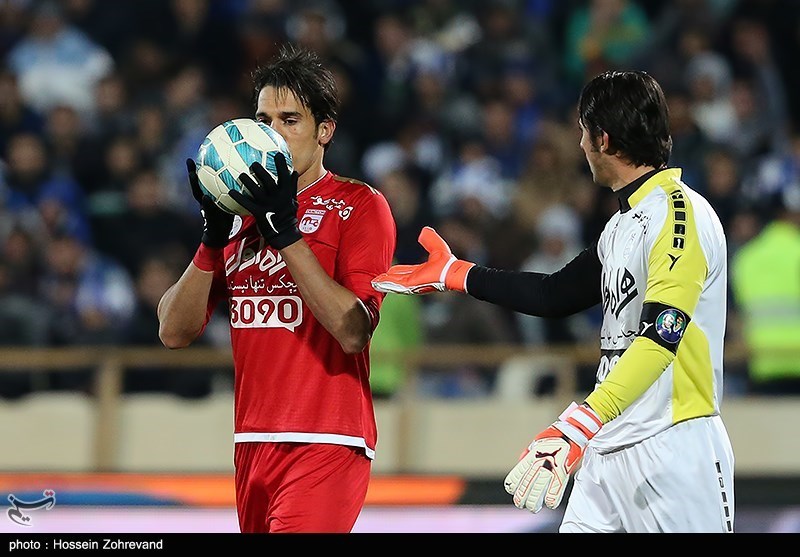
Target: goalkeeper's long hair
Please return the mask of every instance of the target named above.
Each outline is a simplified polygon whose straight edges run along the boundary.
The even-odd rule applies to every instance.
[[[254,106],[257,101],[259,93],[264,87],[271,86],[277,89],[284,88],[292,92],[301,103],[311,112],[317,125],[326,120],[337,121],[340,107],[340,101],[335,79],[333,73],[323,65],[318,55],[313,51],[287,43],[283,45],[276,56],[266,63],[257,67],[252,74],[254,89]],[[329,142],[325,146],[326,150],[330,143]]]
[[[607,71],[594,78],[584,86],[578,105],[579,119],[594,141],[606,131],[610,140],[611,154],[617,153],[634,165],[661,168],[668,164],[672,148],[672,141],[670,133],[668,105],[661,87],[653,77],[642,71]]]

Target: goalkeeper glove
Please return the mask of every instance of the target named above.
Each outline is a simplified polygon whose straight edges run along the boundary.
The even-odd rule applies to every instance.
[[[513,496],[513,504],[519,508],[526,508],[535,513],[539,512],[544,504],[551,509],[557,508],[563,498],[569,478],[578,466],[589,441],[600,429],[603,424],[598,415],[587,405],[577,405],[574,401],[552,425],[536,436],[534,440],[522,454],[519,461],[506,477],[504,483],[506,491]]]
[[[193,196],[201,207],[201,214],[204,221],[201,241],[207,248],[218,249],[225,247],[228,241],[233,223],[234,215],[227,213],[218,207],[210,196],[204,194],[200,187],[194,160],[187,158],[186,163],[189,180]]]
[[[245,172],[238,177],[251,196],[233,190],[229,192],[230,197],[251,213],[255,217],[258,229],[261,234],[273,248],[280,250],[300,240],[302,236],[297,226],[297,186],[298,174],[295,170],[290,173],[284,155],[280,152],[275,154],[274,160],[277,172],[277,183],[261,164],[256,162],[249,167],[256,180]]]
[[[416,265],[394,265],[388,271],[377,276],[372,281],[372,285],[377,291],[410,295],[415,294],[425,294],[435,291],[442,291],[453,290],[466,293],[466,283],[467,273],[476,264],[457,259],[452,253],[447,243],[437,234],[433,228],[425,226],[421,231],[418,238],[419,242],[429,254],[428,260],[424,263]]]

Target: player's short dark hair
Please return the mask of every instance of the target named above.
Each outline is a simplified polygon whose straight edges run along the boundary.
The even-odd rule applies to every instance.
[[[658,168],[666,166],[670,157],[672,146],[669,123],[669,111],[662,88],[652,76],[642,71],[607,71],[594,78],[584,86],[580,96],[578,109],[580,122],[594,140],[604,132],[608,134],[611,149],[608,154],[618,153],[635,166],[651,166]]]
[[[337,121],[340,102],[334,76],[328,68],[324,67],[319,57],[315,52],[286,43],[280,49],[278,54],[268,62],[257,67],[252,74],[254,89],[254,101],[256,101],[261,90],[265,87],[285,88],[292,92],[297,98],[312,114],[317,125],[326,120]]]

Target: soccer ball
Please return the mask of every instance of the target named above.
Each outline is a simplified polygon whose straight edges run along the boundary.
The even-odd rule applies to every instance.
[[[239,180],[239,176],[243,173],[251,174],[249,168],[252,163],[259,162],[277,182],[277,175],[274,156],[278,151],[284,154],[290,173],[293,169],[291,154],[284,138],[276,131],[262,122],[246,118],[240,118],[227,121],[219,125],[209,132],[199,147],[195,161],[200,188],[213,199],[219,208],[228,213],[239,215],[249,215],[249,212],[230,197],[229,191],[236,190],[248,196],[248,191]]]

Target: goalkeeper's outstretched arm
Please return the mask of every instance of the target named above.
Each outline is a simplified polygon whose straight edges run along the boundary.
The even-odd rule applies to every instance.
[[[433,228],[425,226],[420,233],[419,241],[428,253],[427,262],[415,265],[394,265],[386,272],[374,277],[372,284],[375,289],[381,292],[409,295],[427,294],[438,291],[454,291],[465,292],[476,298],[518,312],[541,317],[565,317],[592,307],[601,301],[601,284],[602,266],[599,260],[596,241],[560,270],[552,274],[501,270],[479,266],[474,263],[456,258],[443,238],[439,236]]]
[[[551,274],[503,270],[484,267],[477,265],[470,269],[466,279],[466,291],[475,298],[495,304],[517,312],[541,317],[556,318],[569,316],[589,308],[601,302],[601,281],[602,267],[597,254],[597,246],[594,242],[560,270]]]

